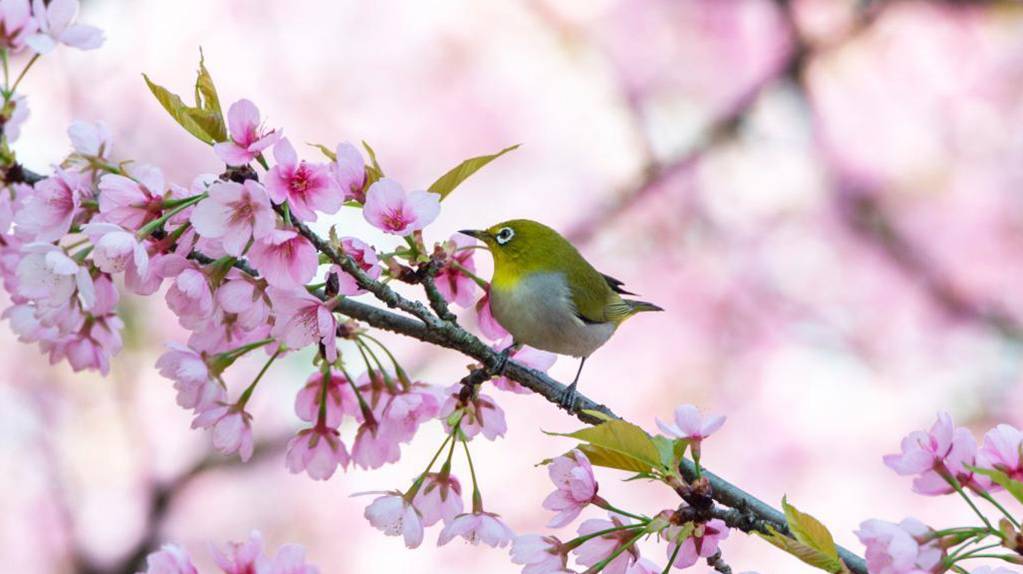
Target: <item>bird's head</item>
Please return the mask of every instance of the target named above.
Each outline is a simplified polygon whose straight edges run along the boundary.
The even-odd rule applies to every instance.
[[[496,224],[484,230],[463,230],[459,232],[482,241],[492,253],[497,268],[508,264],[518,267],[531,267],[537,264],[542,264],[565,240],[553,229],[535,221],[523,219],[515,219]]]

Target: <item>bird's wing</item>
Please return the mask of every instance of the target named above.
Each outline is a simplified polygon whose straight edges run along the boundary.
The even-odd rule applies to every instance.
[[[624,282],[606,274],[600,273],[610,288],[615,292],[619,294],[626,295],[637,295],[624,289]]]
[[[602,275],[588,265],[578,267],[571,271],[571,277],[567,277],[571,292],[571,298],[577,315],[583,322],[593,324],[609,322],[607,311],[609,304],[622,300]]]

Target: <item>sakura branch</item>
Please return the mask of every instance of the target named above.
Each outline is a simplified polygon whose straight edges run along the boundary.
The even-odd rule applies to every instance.
[[[969,442],[945,422],[928,436],[914,436],[891,466],[903,474],[920,473],[925,488],[961,494],[984,524],[927,533],[914,525],[900,527],[917,546],[910,561],[904,536],[886,526],[866,522],[859,533],[868,546],[868,562],[837,546],[823,524],[783,500],[783,514],[703,468],[704,443],[725,421],[683,404],[656,436],[581,395],[572,414],[593,426],[560,435],[575,444],[546,462],[555,490],[542,503],[555,514],[550,527],[568,526],[595,507],[607,516],[582,520],[570,541],[542,534],[517,536],[500,516],[500,501],[485,500],[472,452],[504,435],[508,424],[498,395],[481,392],[488,380],[500,392],[533,392],[556,404],[565,387],[544,374],[556,357],[532,348],[516,349],[489,312],[486,281],[475,275],[474,244],[461,235],[429,244],[425,232],[451,193],[474,172],[514,148],[464,161],[424,189],[409,189],[386,175],[370,145],[316,146],[323,157],[304,160],[280,129],[267,129],[254,102],[238,99],[224,114],[211,75],[200,61],[193,106],[147,77],[146,82],[159,102],[184,129],[208,145],[226,166],[221,174],[198,174],[187,187],[166,182],[159,168],[115,159],[110,135],[102,125],[74,124],[69,131],[74,151],[46,177],[36,177],[20,167],[10,146],[25,115],[17,84],[45,51],[16,35],[2,38],[4,61],[31,48],[35,52],[4,91],[2,165],[7,192],[0,197],[0,273],[12,304],[3,314],[22,341],[37,343],[50,360],[105,373],[121,345],[116,279],[137,297],[164,293],[165,302],[190,336],[185,344],[170,342],[155,366],[174,384],[179,405],[193,413],[192,428],[209,431],[214,449],[247,462],[255,451],[249,400],[272,379],[273,364],[284,354],[311,351],[308,380],[295,397],[295,415],[307,425],[288,441],[284,463],[291,472],[323,481],[348,468],[374,469],[396,462],[424,425],[438,424],[444,434],[431,459],[405,487],[375,493],[364,514],[372,526],[414,548],[422,544],[428,528],[439,526],[438,545],[461,540],[511,550],[512,560],[532,574],[567,572],[570,558],[586,572],[653,573],[704,563],[728,573],[721,545],[733,529],[757,535],[807,563],[830,572],[911,572],[884,568],[895,563],[934,572],[962,569],[962,561],[992,557],[1015,562],[1014,555],[994,552],[995,545],[1017,552],[1018,519],[995,498],[987,478],[1012,493],[1023,492],[1016,473],[1021,438],[1018,431],[1001,430],[992,440],[993,455],[969,457]],[[464,379],[444,386],[416,380],[371,329],[389,331],[460,352],[478,362]],[[72,0],[29,4],[26,0],[0,4],[5,30],[25,29],[60,43],[92,48],[98,31],[71,24],[78,4]],[[682,501],[646,512],[622,509],[599,495],[595,466],[666,486]],[[315,572],[297,547],[283,547],[272,560],[264,556],[256,536],[214,556],[224,572]],[[391,241],[382,251],[368,238],[314,233],[307,223],[352,208]],[[147,572],[196,572],[184,551],[169,546],[149,557]],[[451,306],[476,314],[485,342],[459,325]],[[998,526],[981,512],[967,488],[1003,513]],[[640,555],[640,542],[646,540],[663,548],[664,566]],[[234,367],[240,360],[260,365],[254,378],[240,380]],[[422,287],[427,303],[399,293],[398,282]],[[356,300],[365,296],[386,305],[385,309]]]

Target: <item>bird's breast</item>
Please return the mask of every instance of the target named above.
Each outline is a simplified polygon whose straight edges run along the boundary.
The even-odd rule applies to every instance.
[[[491,306],[495,319],[519,342],[540,349],[556,353],[580,357],[586,357],[606,342],[614,331],[614,325],[610,323],[585,323],[577,316],[570,289],[563,273],[555,272],[532,273],[513,283],[507,282],[493,283],[491,293]]]

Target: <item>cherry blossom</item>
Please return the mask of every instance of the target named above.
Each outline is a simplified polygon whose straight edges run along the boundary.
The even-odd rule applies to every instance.
[[[494,317],[490,305],[490,297],[488,292],[475,304],[476,312],[477,324],[482,334],[487,338],[493,340],[501,340],[509,337],[509,333],[501,326]]]
[[[255,574],[318,574],[319,570],[314,566],[306,563],[306,552],[303,546],[295,544],[287,544],[280,547],[277,553],[266,569],[257,571]]]
[[[589,460],[580,450],[574,450],[567,454],[556,458],[548,465],[548,473],[557,489],[543,500],[543,508],[559,512],[549,523],[547,527],[556,528],[569,524],[579,515],[584,508],[597,499],[598,486]]]
[[[913,482],[913,491],[926,495],[938,495],[953,492],[954,488],[949,482],[949,478],[954,477],[965,485],[973,482],[972,473],[964,466],[974,464],[977,447],[975,439],[967,429],[955,427],[948,412],[941,412],[929,432],[915,431],[906,436],[901,443],[901,453],[886,455],[883,462],[898,474],[904,476],[916,476]]]
[[[423,191],[406,192],[398,182],[388,178],[383,178],[373,183],[367,192],[363,215],[370,224],[387,233],[403,236],[424,228],[436,219],[440,211],[440,195]]]
[[[941,561],[943,553],[936,541],[924,545],[920,542],[931,530],[915,519],[908,518],[897,524],[875,519],[864,521],[855,533],[866,547],[866,559],[869,572],[883,574],[915,574],[932,571]]]
[[[42,242],[51,242],[63,237],[69,231],[73,221],[78,214],[82,200],[91,195],[89,188],[89,178],[84,174],[57,169],[54,175],[41,181],[35,185],[33,194],[28,197],[23,208],[15,215],[15,222],[19,229],[36,240]]]
[[[561,574],[567,572],[567,554],[562,549],[562,542],[555,537],[531,534],[517,536],[513,541],[510,552],[512,563],[524,565],[523,574]]]
[[[438,545],[443,546],[456,537],[461,537],[474,546],[480,543],[497,548],[507,546],[515,537],[514,532],[494,513],[480,511],[460,514],[447,523],[442,530],[438,539]]]
[[[380,419],[382,426],[393,439],[402,442],[408,442],[413,438],[419,426],[423,423],[436,417],[440,409],[440,400],[435,389],[421,384],[417,384],[407,391],[392,395],[382,412]]]
[[[224,455],[237,453],[243,462],[248,461],[251,457],[254,449],[251,426],[251,415],[238,405],[221,403],[198,414],[192,424],[192,428],[207,428],[212,430],[213,447]]]
[[[1023,448],[1023,433],[1011,425],[999,424],[985,434],[983,441],[977,455],[978,466],[996,469],[1004,472],[1015,480],[1023,480],[1023,461],[1021,461],[1021,448]]]
[[[283,289],[293,289],[300,288],[310,281],[315,275],[318,265],[316,250],[310,242],[295,231],[280,229],[274,229],[265,237],[255,243],[250,250],[249,259],[253,266],[260,271],[270,285]]]
[[[331,170],[337,184],[342,193],[344,201],[352,200],[361,203],[365,203],[365,164],[362,156],[356,147],[349,143],[342,143],[337,146],[335,154],[336,159],[331,165]]]
[[[635,536],[635,532],[627,530],[619,530],[595,537],[588,540],[573,550],[579,563],[588,566],[592,566],[599,563],[608,558],[623,544]],[[624,526],[631,523],[630,519],[611,513],[608,520],[598,519],[589,519],[582,522],[578,529],[578,534],[583,537],[612,528]],[[633,545],[620,554],[606,566],[603,572],[610,574],[623,574],[640,558],[638,548]]]
[[[265,189],[257,182],[248,179],[244,184],[233,182],[216,182],[208,188],[209,197],[198,204],[191,213],[190,221],[200,236],[211,239],[219,239],[226,253],[237,257],[241,255],[249,241],[262,239],[274,230],[276,217],[271,206]]]
[[[424,526],[431,526],[441,521],[448,523],[463,511],[463,502],[461,496],[462,489],[458,479],[450,474],[428,473],[413,500],[413,504],[420,513]]]
[[[379,279],[382,269],[378,264],[379,260],[373,247],[355,237],[342,237],[340,240],[343,252],[347,255],[372,279]],[[337,275],[338,279],[339,293],[348,296],[354,296],[366,293],[366,290],[360,287],[356,279],[336,265],[331,266],[330,273]]]
[[[379,424],[364,422],[358,429],[352,450],[352,461],[356,466],[366,469],[377,469],[385,464],[396,462],[400,459],[400,440],[392,433],[383,428]]]
[[[257,531],[253,531],[245,542],[230,542],[223,551],[213,546],[211,550],[216,564],[223,570],[224,574],[257,574],[265,571],[269,567],[269,562],[263,552],[263,539],[261,533]]]
[[[364,515],[370,524],[388,536],[402,536],[407,548],[416,548],[422,543],[424,532],[422,519],[417,509],[398,492],[391,492],[377,498],[365,509]]]
[[[157,218],[161,212],[166,186],[164,176],[158,167],[144,165],[132,166],[128,168],[129,177],[117,174],[107,174],[102,177],[99,184],[99,209],[105,221],[117,224],[132,230],[137,230],[147,223]]]
[[[23,247],[23,256],[17,266],[18,293],[39,305],[52,308],[64,308],[70,301],[77,294],[84,308],[89,309],[95,301],[94,285],[87,268],[81,266],[56,246],[46,243],[32,243]]]
[[[724,424],[726,417],[718,415],[704,418],[695,406],[686,404],[676,408],[674,415],[674,424],[665,423],[658,419],[657,426],[669,437],[688,439],[692,441],[701,441],[714,433]]]
[[[187,553],[179,546],[172,544],[167,544],[161,547],[159,551],[149,554],[146,558],[146,570],[139,574],[198,574],[196,567],[192,564],[191,560]]]
[[[276,316],[271,335],[289,347],[295,349],[299,349],[317,342],[323,345],[328,361],[333,362],[337,358],[336,339],[337,323],[332,311],[332,304],[324,302],[304,290],[290,291],[271,287],[268,291]]]
[[[460,402],[459,395],[461,388],[457,383],[448,389],[448,396],[437,417],[444,420],[445,427],[450,430],[449,422],[453,413],[458,410],[464,413],[459,426],[466,438],[472,438],[481,433],[489,440],[495,440],[507,431],[507,427],[504,412],[491,397],[480,393],[466,405]]]
[[[316,425],[315,427],[303,430],[290,440],[287,446],[286,463],[289,470],[296,474],[306,471],[313,480],[327,480],[333,475],[338,466],[347,467],[349,460],[349,455],[345,446],[341,440],[338,431],[325,425]]]
[[[38,29],[38,22],[32,17],[30,0],[1,0],[0,5],[0,42],[13,53],[17,53],[24,49],[27,38]]]
[[[101,270],[107,273],[118,273],[126,270],[130,261],[138,274],[143,275],[148,273],[149,256],[143,244],[136,237],[134,233],[125,230],[119,226],[108,223],[99,222],[86,224],[81,228],[95,246],[91,258]]]
[[[222,283],[215,293],[215,301],[224,312],[232,315],[241,328],[249,330],[255,329],[266,324],[272,313],[269,297],[266,292],[265,284],[255,281],[241,273],[233,270],[228,273],[227,280]]]
[[[172,342],[166,344],[168,350],[157,359],[156,366],[162,376],[174,381],[174,387],[177,391],[177,402],[181,407],[194,410],[198,413],[213,407],[225,400],[226,392],[223,386],[211,376],[207,363],[201,355],[189,347]]]
[[[687,568],[693,565],[701,558],[706,558],[712,556],[717,552],[720,541],[728,537],[729,530],[726,524],[721,519],[713,519],[705,523],[697,525],[692,533],[683,542],[673,564],[677,568]],[[669,542],[667,549],[667,555],[670,560],[675,553],[678,534],[677,527],[668,528],[667,535]]]
[[[67,131],[75,152],[83,156],[98,158],[109,157],[112,149],[112,136],[106,124],[102,122],[95,122],[73,121]]]
[[[473,250],[467,248],[476,244],[475,240],[460,233],[455,233],[449,239],[446,245],[446,250],[449,251],[448,259],[435,278],[435,283],[439,292],[449,302],[464,308],[468,308],[473,305],[478,287],[474,280],[461,269],[471,272],[475,272],[475,265],[473,257]]]
[[[33,50],[40,54],[46,54],[53,50],[59,43],[85,50],[95,49],[101,46],[104,40],[103,34],[99,29],[92,26],[74,23],[79,7],[79,0],[51,0],[48,4],[42,0],[33,0],[33,13],[38,26],[38,32],[30,35],[26,38],[25,43]]]
[[[315,422],[319,413],[321,400],[325,395],[326,401],[325,424],[331,428],[337,428],[345,415],[358,418],[361,414],[355,394],[348,381],[342,373],[333,370],[328,376],[326,393],[322,389],[324,374],[320,372],[316,372],[310,375],[305,385],[296,395],[295,408],[296,415],[301,419],[308,422]]]
[[[249,163],[279,139],[280,133],[274,130],[264,131],[260,124],[260,115],[258,109],[250,100],[242,99],[231,105],[228,112],[229,141],[216,143],[213,148],[217,155],[229,166],[241,166]]]
[[[343,203],[343,197],[335,179],[331,175],[329,166],[300,161],[293,146],[288,139],[282,138],[274,147],[274,156],[277,162],[267,175],[267,190],[272,201],[277,205],[287,201],[293,215],[303,221],[316,221],[318,211],[330,214],[336,213]]]

